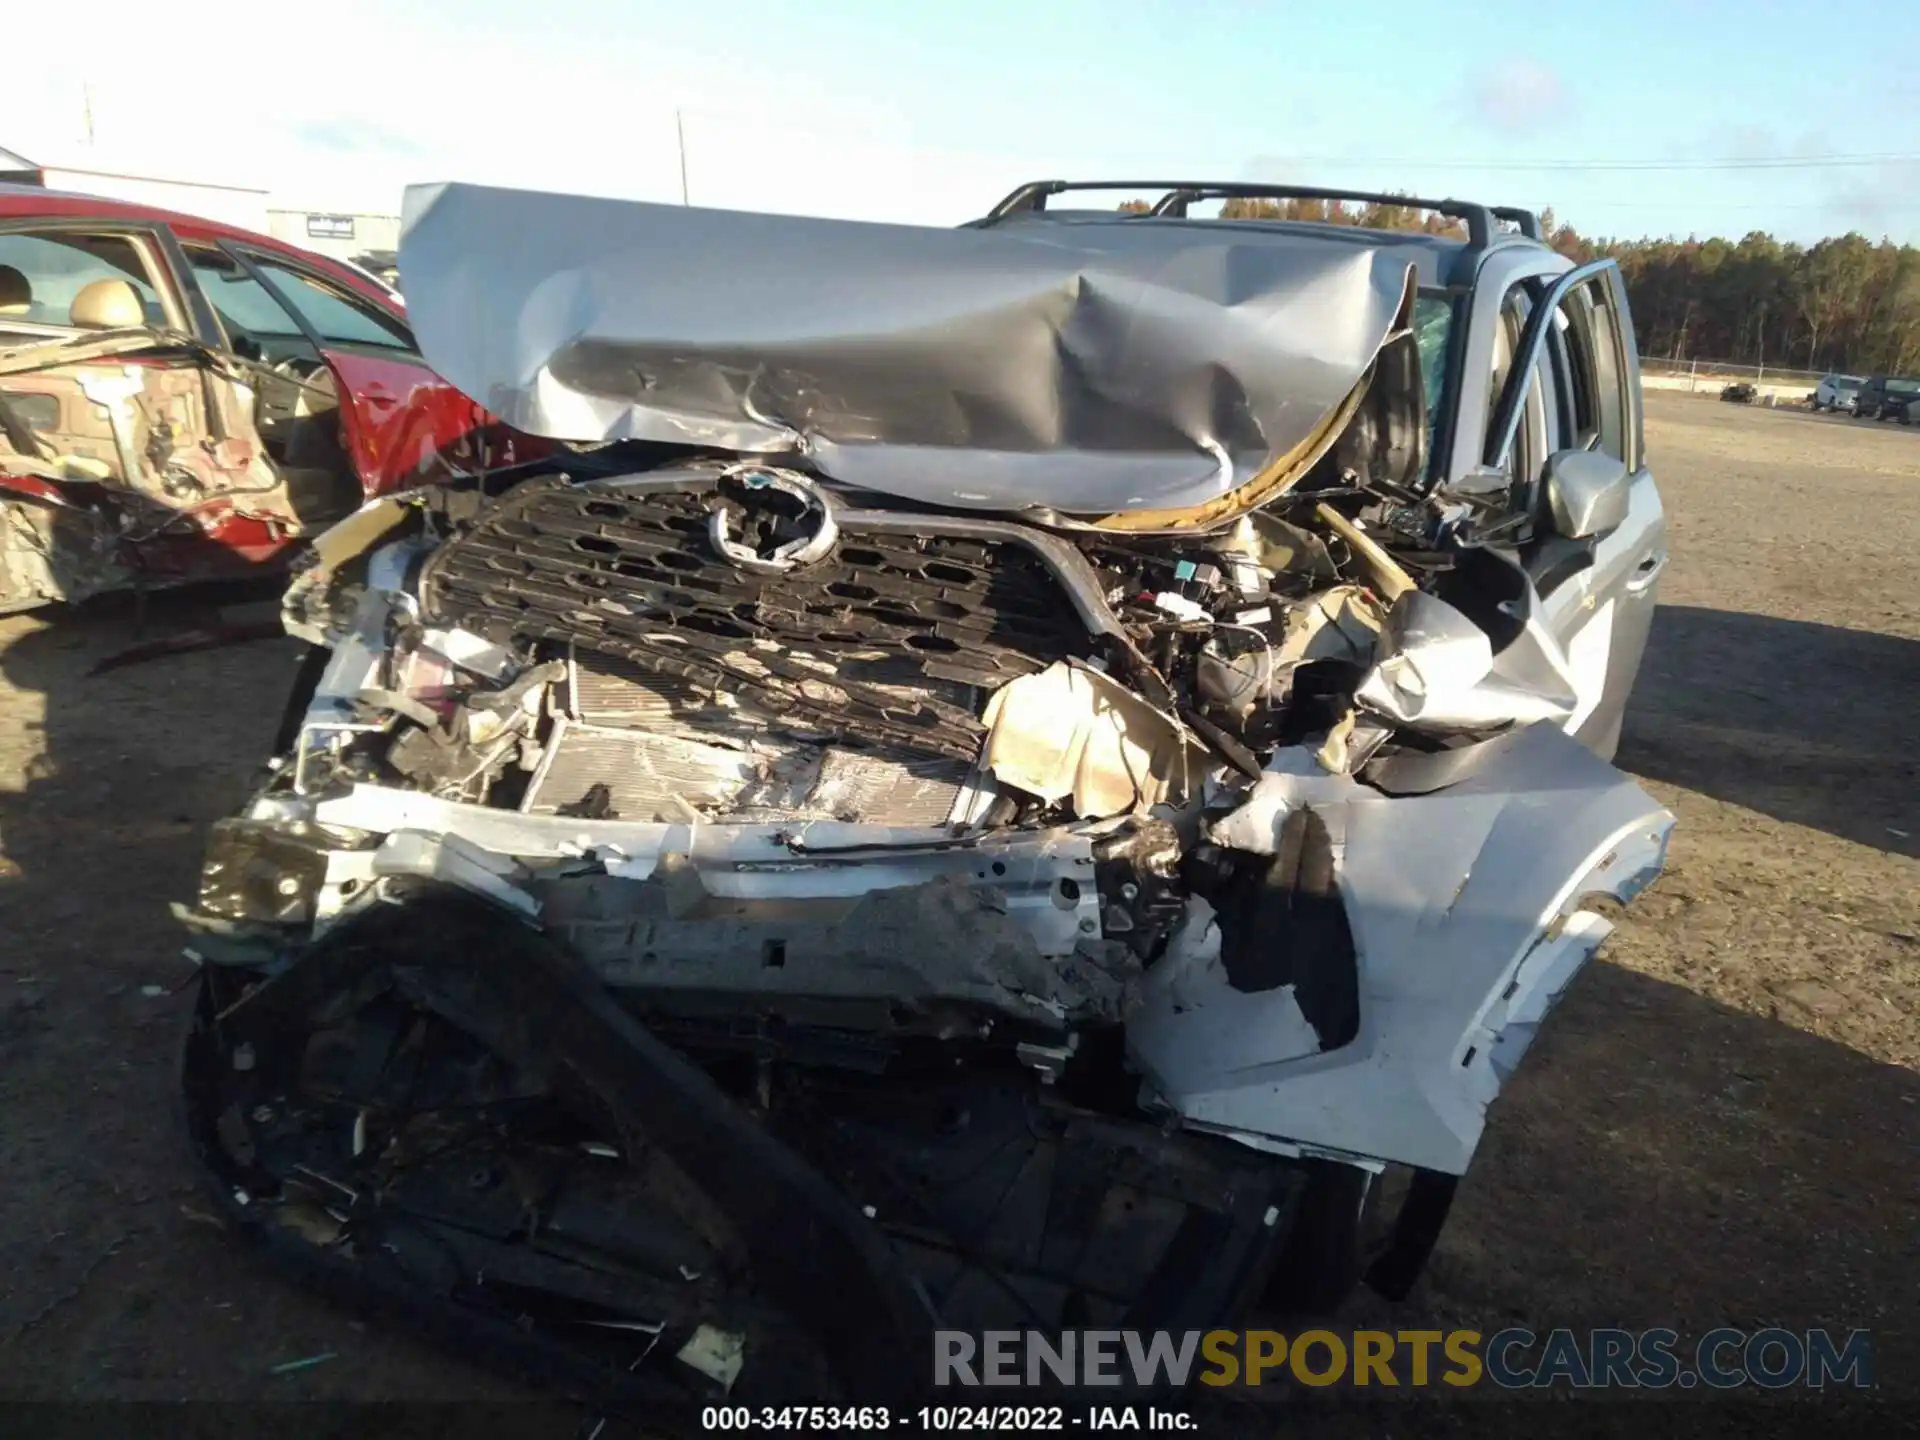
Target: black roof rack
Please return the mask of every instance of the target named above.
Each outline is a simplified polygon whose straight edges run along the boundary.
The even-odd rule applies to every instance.
[[[1016,213],[1044,211],[1049,197],[1073,190],[1160,190],[1166,192],[1146,213],[1153,216],[1185,217],[1188,205],[1197,200],[1243,198],[1348,201],[1430,210],[1465,223],[1470,247],[1485,248],[1493,239],[1496,219],[1512,222],[1527,239],[1541,239],[1539,222],[1531,212],[1511,207],[1488,207],[1477,203],[1353,190],[1250,182],[1122,181],[1075,182],[1058,179],[1024,183],[996,204],[980,224],[991,224]]]
[[[1516,225],[1520,233],[1527,238],[1538,241],[1544,238],[1538,217],[1534,212],[1516,207],[1492,207],[1491,214],[1497,219],[1507,221]]]

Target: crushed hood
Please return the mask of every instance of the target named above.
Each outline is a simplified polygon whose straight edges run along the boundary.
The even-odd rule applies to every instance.
[[[1363,240],[1158,221],[940,229],[722,211],[447,184],[409,188],[400,256],[410,319],[427,361],[471,398],[522,431],[572,442],[642,439],[762,453],[798,451],[839,482],[945,506],[1010,509],[1037,506],[1085,514],[1188,507],[1215,500],[1313,446],[1394,329],[1414,280],[1409,262]]]

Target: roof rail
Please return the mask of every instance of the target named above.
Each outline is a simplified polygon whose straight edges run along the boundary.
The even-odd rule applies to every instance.
[[[1492,207],[1491,214],[1497,219],[1510,222],[1516,225],[1521,234],[1527,238],[1538,241],[1544,239],[1539,219],[1534,212],[1519,207]]]
[[[1024,183],[999,202],[979,224],[989,225],[1016,213],[1044,211],[1048,198],[1065,192],[1087,190],[1161,190],[1167,192],[1146,212],[1155,216],[1185,217],[1187,206],[1195,200],[1244,198],[1349,201],[1431,210],[1466,224],[1470,246],[1484,249],[1494,237],[1496,216],[1516,223],[1529,238],[1539,239],[1539,222],[1528,212],[1515,209],[1493,209],[1476,203],[1353,190],[1247,182],[1137,181],[1130,180],[1086,182],[1046,180]]]

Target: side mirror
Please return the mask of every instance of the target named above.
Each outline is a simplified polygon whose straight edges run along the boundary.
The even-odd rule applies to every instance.
[[[1624,461],[1598,451],[1564,450],[1549,456],[1543,468],[1544,493],[1555,533],[1572,540],[1598,538],[1619,527],[1627,519],[1632,478]]]

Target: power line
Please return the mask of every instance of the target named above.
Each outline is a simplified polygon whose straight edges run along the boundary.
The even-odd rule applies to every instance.
[[[1602,161],[1553,160],[1474,160],[1418,158],[1289,157],[1290,163],[1299,164],[1506,171],[1660,171],[1820,169],[1920,162],[1920,152],[1886,152],[1881,153],[1756,157],[1725,157],[1695,160]]]
[[[1726,204],[1711,200],[1689,201],[1687,208],[1709,209],[1715,212],[1773,213],[1785,211],[1830,212],[1843,208],[1839,203],[1811,204],[1796,203]],[[1660,202],[1583,200],[1565,202],[1571,207],[1582,209],[1598,209],[1672,212],[1676,207],[1675,203]],[[1920,201],[1891,200],[1879,204],[1879,209],[1889,214],[1905,214],[1920,208]]]

